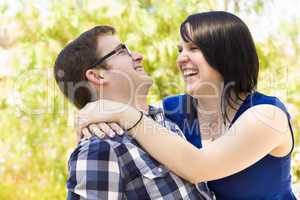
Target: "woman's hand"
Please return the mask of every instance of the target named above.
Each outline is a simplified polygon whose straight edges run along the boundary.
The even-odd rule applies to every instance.
[[[102,123],[95,123],[88,125],[88,127],[82,129],[82,131],[78,133],[78,142],[82,139],[88,139],[92,136],[95,135],[101,139],[105,137],[105,136],[109,136],[111,138],[115,137],[116,134],[121,136],[122,135],[124,134],[124,130],[118,124],[114,122],[109,123],[105,123],[101,122]]]
[[[77,133],[78,139],[81,139],[83,135],[83,137],[88,138],[94,134],[101,138],[102,138],[106,135],[113,137],[115,136],[115,133],[121,135],[130,127],[137,121],[140,115],[139,111],[128,105],[113,101],[107,100],[102,100],[104,99],[89,103],[83,108],[79,111],[75,125]]]

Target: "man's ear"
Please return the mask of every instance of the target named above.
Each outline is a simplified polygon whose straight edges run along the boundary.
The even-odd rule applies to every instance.
[[[98,85],[102,85],[106,83],[106,81],[102,75],[101,76],[100,71],[93,69],[88,69],[85,74],[85,75],[88,80],[89,81],[93,84]]]

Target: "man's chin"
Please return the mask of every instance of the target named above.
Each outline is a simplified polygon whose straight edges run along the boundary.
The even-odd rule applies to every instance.
[[[148,94],[148,92],[150,88],[153,84],[153,82],[152,78],[147,75],[145,76],[141,76],[139,82],[138,80],[137,89],[138,93],[143,94]]]
[[[146,74],[140,75],[141,83],[141,84],[150,85],[149,87],[151,87],[153,84],[153,80],[149,75],[145,73]]]

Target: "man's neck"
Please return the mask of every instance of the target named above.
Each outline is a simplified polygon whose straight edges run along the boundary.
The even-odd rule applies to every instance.
[[[140,97],[137,97],[135,100],[134,106],[133,104],[132,106],[139,110],[144,111],[142,112],[148,113],[149,111],[149,107],[147,103],[147,97],[148,96],[144,95]]]
[[[106,99],[119,102],[133,107],[146,113],[148,113],[149,110],[147,102],[147,94],[143,93],[145,94],[137,94],[132,97],[126,96],[120,96],[116,95],[104,96],[101,98]]]

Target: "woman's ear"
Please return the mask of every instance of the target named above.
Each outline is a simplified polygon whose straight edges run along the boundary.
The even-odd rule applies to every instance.
[[[100,71],[93,69],[88,69],[85,74],[85,75],[88,80],[89,81],[93,84],[98,85],[102,85],[106,83],[106,81],[102,75],[101,76]]]

